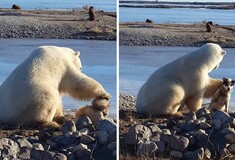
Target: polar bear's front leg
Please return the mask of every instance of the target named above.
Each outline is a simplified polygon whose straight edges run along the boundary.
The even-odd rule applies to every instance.
[[[111,95],[106,92],[101,84],[93,79],[80,72],[74,72],[70,71],[68,78],[65,83],[64,82],[62,87],[61,85],[62,91],[63,89],[65,93],[66,92],[74,98],[82,100],[89,100],[97,98],[110,100]]]
[[[186,99],[186,104],[187,108],[191,111],[195,111],[199,110],[202,106],[203,98],[203,94],[201,94],[192,96],[191,97]]]

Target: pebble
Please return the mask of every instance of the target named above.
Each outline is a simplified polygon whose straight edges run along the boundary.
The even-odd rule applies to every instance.
[[[139,143],[139,141],[149,141],[150,138],[152,134],[151,130],[147,127],[143,125],[134,125],[130,127],[127,134],[126,139],[126,144],[129,145],[135,145]]]
[[[172,135],[162,134],[161,136],[161,140],[168,144],[173,150],[182,151],[187,148],[187,147],[189,143],[189,142],[188,138],[184,137],[185,136],[180,136]]]
[[[186,114],[185,114],[184,118],[186,122],[192,120],[196,120],[197,118],[196,113],[194,112],[190,112]]]
[[[88,135],[82,135],[80,138],[80,142],[84,144],[88,144],[93,142],[96,140],[94,138]]]
[[[97,129],[96,127],[97,131],[105,131],[109,134],[108,135],[114,134],[112,133],[116,132],[116,129],[117,127],[115,123],[112,119],[104,119],[97,124]]]
[[[17,156],[20,150],[20,148],[18,144],[12,140],[8,138],[1,138],[0,141],[0,152],[1,158],[6,159],[10,159],[17,158]]]
[[[87,116],[83,116],[81,117],[77,120],[75,124],[78,131],[79,130],[85,128],[90,128],[92,126],[92,122],[90,118]]]
[[[235,143],[232,144],[228,146],[228,150],[231,154],[235,155]]]
[[[182,159],[183,155],[183,153],[179,151],[174,151],[174,150],[170,152],[170,156],[174,159]]]
[[[230,128],[226,128],[221,131],[221,132],[224,136],[224,137],[228,142],[228,143],[232,144],[230,143],[235,143],[235,133],[234,129]]]
[[[218,110],[219,111],[214,112],[214,114],[212,116],[213,119],[217,119],[221,120],[222,123],[226,122],[226,120],[230,117],[226,112]]]
[[[105,131],[96,131],[95,134],[97,137],[99,143],[102,144],[107,144],[108,142],[108,133]]]
[[[76,126],[74,122],[73,121],[70,121],[66,122],[66,123],[62,125],[61,130],[64,135],[68,132],[72,132],[76,131]]]
[[[138,145],[137,153],[136,153],[138,157],[147,157],[152,156],[157,149],[158,149],[157,145],[153,142],[151,141],[147,141],[143,142],[141,141]]]
[[[204,156],[204,148],[200,148],[192,152],[186,152],[184,155],[184,159],[197,160],[203,160]]]

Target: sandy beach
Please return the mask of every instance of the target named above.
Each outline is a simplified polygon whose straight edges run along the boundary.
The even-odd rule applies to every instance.
[[[50,38],[71,39],[76,39],[99,40],[116,40],[116,13],[111,12],[96,11],[95,21],[88,20],[89,16],[88,14],[88,10],[69,10],[65,11],[51,10],[18,10],[4,9],[0,9],[0,38],[42,38],[46,39]]]
[[[235,48],[235,26],[224,26],[215,24],[211,26],[212,28],[212,32],[206,32],[206,22],[191,24],[169,24],[147,23],[134,22],[132,23],[124,22],[120,24],[120,45],[135,46],[133,45],[144,46],[150,46],[154,45],[163,46],[196,46],[198,47],[204,44],[209,42],[218,44],[222,47]]]

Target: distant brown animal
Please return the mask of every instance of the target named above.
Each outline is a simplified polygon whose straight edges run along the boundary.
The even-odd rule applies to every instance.
[[[153,21],[149,19],[146,19],[146,23],[153,23]]]
[[[206,26],[207,32],[211,32],[212,30],[211,25],[213,25],[213,23],[214,22],[210,21],[206,23]]]
[[[13,9],[21,10],[21,7],[15,4],[13,4],[12,6],[12,10]]]
[[[90,21],[94,21],[95,19],[95,10],[93,6],[90,6],[89,11],[89,19]]]

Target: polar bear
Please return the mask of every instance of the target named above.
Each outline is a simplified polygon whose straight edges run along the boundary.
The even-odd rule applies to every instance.
[[[81,71],[82,65],[79,57],[80,53],[76,52],[69,48],[53,46],[42,46],[33,51],[26,60],[25,60],[18,66],[15,69],[2,84],[0,87],[0,122],[15,125],[15,124],[34,125],[40,124],[45,125],[52,123],[62,123],[65,119],[62,110],[62,103],[61,96],[66,93],[76,99],[82,100],[101,99],[105,99],[109,100],[110,96],[105,90],[100,83],[82,73]]]
[[[221,61],[226,53],[218,44],[209,43],[204,45],[200,48],[193,52],[183,56],[160,68],[154,72],[140,89],[137,96],[137,100],[136,104],[137,112],[146,114],[151,115],[170,115],[183,116],[178,110],[186,105],[190,111],[196,111],[201,108],[203,99],[204,97],[208,98],[213,96],[216,91],[222,84],[222,80],[210,78],[208,74],[211,71],[218,68]]]

